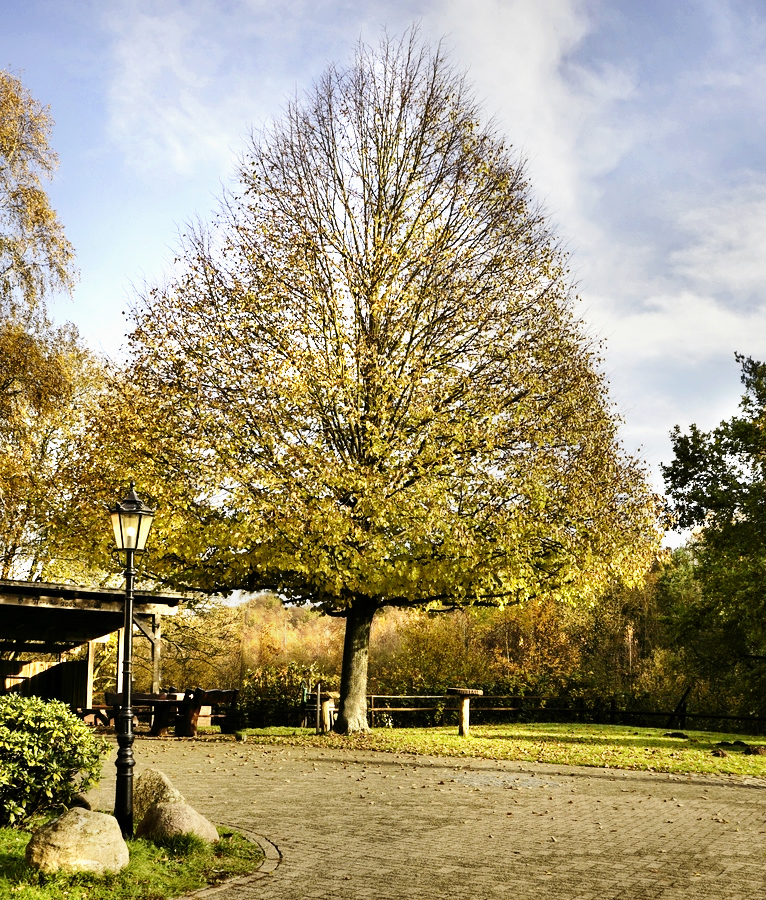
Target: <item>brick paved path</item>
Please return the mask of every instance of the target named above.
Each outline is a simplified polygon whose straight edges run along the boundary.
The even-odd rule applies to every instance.
[[[172,739],[136,741],[137,775],[147,766],[162,769],[195,808],[212,820],[262,835],[272,858],[256,878],[212,892],[216,900],[306,900],[341,897],[350,900],[439,900],[443,898],[555,900],[750,900],[766,899],[766,780],[750,778],[667,775],[521,763],[436,758],[346,751],[260,746],[248,743],[192,741]],[[102,785],[95,797],[98,808],[113,808],[114,766],[106,763]]]

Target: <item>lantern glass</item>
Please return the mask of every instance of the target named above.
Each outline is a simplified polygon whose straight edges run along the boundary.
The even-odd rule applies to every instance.
[[[144,551],[155,513],[137,497],[132,482],[130,491],[122,503],[118,503],[110,511],[115,540],[118,550],[130,550],[138,552]]]

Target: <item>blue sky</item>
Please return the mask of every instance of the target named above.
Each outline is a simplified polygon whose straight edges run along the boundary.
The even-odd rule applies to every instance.
[[[741,389],[734,351],[766,360],[766,152],[766,7],[761,0],[376,0],[27,0],[4,8],[0,33],[0,66],[17,73],[40,101],[51,106],[60,169],[49,191],[77,253],[81,278],[72,301],[63,297],[53,305],[56,318],[75,322],[92,347],[119,359],[127,326],[124,314],[136,287],[162,278],[184,222],[209,215],[251,128],[279,115],[286,97],[307,88],[331,61],[348,61],[358,38],[376,43],[382,26],[396,34],[418,21],[424,38],[444,40],[510,141],[526,155],[532,184],[569,252],[590,334],[604,341],[604,362],[627,448],[645,457],[659,486],[658,465],[670,460],[669,430],[674,424],[712,426],[735,411]]]

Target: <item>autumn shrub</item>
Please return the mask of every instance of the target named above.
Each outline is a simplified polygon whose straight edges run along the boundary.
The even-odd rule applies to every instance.
[[[39,698],[13,694],[0,697],[0,825],[19,826],[38,813],[68,806],[75,794],[86,790],[95,784],[100,776],[102,757],[109,749],[109,744],[94,733],[60,701],[45,701]]]

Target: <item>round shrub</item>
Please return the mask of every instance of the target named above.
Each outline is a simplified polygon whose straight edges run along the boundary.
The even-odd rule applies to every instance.
[[[109,749],[108,742],[92,733],[88,726],[72,713],[64,703],[11,694],[0,697],[0,825],[20,825],[32,816],[46,810],[69,807],[74,795],[93,786],[100,778],[102,757]]]

